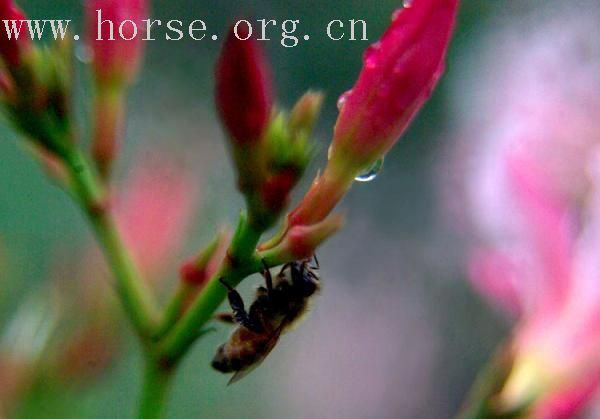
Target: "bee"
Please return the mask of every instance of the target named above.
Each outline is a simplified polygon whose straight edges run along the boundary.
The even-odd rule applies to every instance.
[[[237,382],[262,363],[278,342],[281,335],[295,327],[308,311],[312,298],[320,291],[319,264],[317,259],[314,255],[314,265],[310,259],[284,264],[274,280],[265,262],[262,274],[265,280],[265,286],[261,286],[257,289],[255,299],[247,312],[243,300],[237,291],[221,278],[220,282],[228,289],[228,300],[233,312],[218,316],[222,320],[239,324],[227,341],[218,348],[212,362],[212,367],[223,373],[234,373],[228,385]]]

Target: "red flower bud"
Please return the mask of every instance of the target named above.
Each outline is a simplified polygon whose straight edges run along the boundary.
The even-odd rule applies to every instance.
[[[374,44],[365,52],[363,69],[354,88],[340,99],[340,113],[335,129],[331,153],[331,164],[359,171],[370,166],[393,146],[417,112],[428,98],[443,72],[445,59],[458,7],[458,0],[413,0],[411,6],[396,12],[391,25],[380,40]]]
[[[12,67],[16,67],[20,64],[22,56],[26,50],[30,49],[31,41],[25,30],[17,40],[12,32],[10,40],[5,28],[1,28],[5,30],[0,31],[0,55],[7,65]],[[25,19],[24,13],[16,6],[12,0],[0,0],[0,21],[7,21],[15,20],[17,30],[21,20]],[[8,22],[11,29],[12,29],[11,23]],[[25,29],[26,24],[23,24],[23,28]]]
[[[133,81],[138,72],[143,51],[142,44],[143,35],[142,30],[143,26],[141,21],[148,16],[147,0],[88,0],[86,6],[87,32],[88,40],[92,49],[94,70],[97,81],[101,83],[109,83],[113,82],[122,83]]]
[[[290,192],[297,183],[302,173],[294,168],[290,168],[268,178],[262,186],[262,192],[261,190],[263,204],[269,212],[277,214],[283,210],[287,205],[289,201],[289,196]]]
[[[238,28],[237,37],[233,27],[230,31],[223,48],[216,70],[216,104],[224,125],[234,142],[240,144],[251,144],[257,142],[261,137],[268,125],[272,105],[271,90],[268,66],[256,41],[252,37],[245,41],[241,40],[249,36],[246,27],[242,25]]]
[[[191,260],[184,263],[180,268],[180,276],[185,283],[197,285],[205,283],[209,278],[207,275],[206,270],[202,268],[198,268],[196,265],[195,260]]]
[[[230,235],[226,230],[222,230],[217,236],[209,245],[193,258],[183,264],[180,269],[180,276],[183,282],[191,286],[202,287],[208,281],[217,270],[221,262],[226,255]]]

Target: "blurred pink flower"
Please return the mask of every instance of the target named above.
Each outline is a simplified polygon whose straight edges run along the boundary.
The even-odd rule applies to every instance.
[[[600,383],[600,269],[600,264],[595,256],[600,242],[600,204],[587,217],[582,225],[578,208],[569,207],[569,202],[546,186],[547,179],[537,165],[523,156],[506,156],[506,175],[513,192],[515,217],[520,217],[522,230],[518,241],[499,243],[475,251],[471,260],[471,278],[475,286],[494,302],[514,314],[518,318],[512,341],[512,348],[515,359],[514,367],[500,398],[507,407],[516,407],[530,399],[535,399],[539,417],[557,417],[558,412],[575,412],[585,403]]]
[[[161,155],[149,157],[145,155],[134,162],[132,172],[128,177],[117,200],[115,211],[118,224],[126,242],[133,251],[133,255],[145,275],[154,280],[161,276],[170,261],[180,248],[191,223],[197,203],[198,193],[198,183],[192,175],[175,162]]]
[[[533,418],[569,418],[590,402],[600,383],[600,240],[600,79],[600,47],[595,26],[576,11],[573,17],[566,13],[545,22],[537,21],[539,29],[525,41],[516,24],[504,38],[490,40],[497,46],[490,59],[489,76],[477,91],[483,101],[475,106],[484,119],[468,154],[472,156],[469,193],[478,240],[469,264],[470,277],[475,287],[494,303],[514,316],[517,322],[510,342],[515,364],[499,396],[502,407],[509,409],[532,403]]]
[[[0,336],[0,404],[0,414],[19,403],[38,378],[56,380],[57,385],[68,385],[84,383],[106,371],[122,352],[119,309],[106,276],[106,267],[97,249],[89,247],[77,267],[68,263],[70,255],[58,259],[49,281],[41,288],[33,290],[10,320]],[[164,154],[151,155],[144,153],[138,157],[117,198],[115,208],[118,226],[146,278],[156,284],[173,260],[174,253],[179,249],[190,224],[197,203],[198,185],[192,174],[175,161]]]
[[[54,279],[49,285],[53,297],[51,306],[56,313],[54,322],[40,333],[41,328],[35,326],[35,333],[22,339],[22,346],[35,346],[29,342],[37,342],[44,351],[25,358],[26,366],[43,362],[50,377],[62,383],[84,382],[99,375],[111,366],[122,350],[118,309],[105,274],[106,268],[99,253],[95,250],[84,255],[81,266],[75,267],[62,263]],[[115,202],[115,214],[119,228],[146,278],[156,285],[172,262],[174,254],[181,246],[191,221],[197,201],[197,181],[181,165],[163,154],[151,155],[143,153],[133,162],[132,172],[127,178]],[[45,301],[50,293],[45,289],[35,293],[33,303],[24,304],[23,312],[30,312],[39,306],[44,307],[51,303]],[[20,316],[14,320],[16,330],[27,329]],[[49,318],[47,311],[43,313],[45,319]],[[13,397],[18,400],[19,395],[15,393]],[[23,392],[28,389],[24,383]],[[37,301],[43,296],[44,302]],[[15,339],[10,339],[13,347]]]

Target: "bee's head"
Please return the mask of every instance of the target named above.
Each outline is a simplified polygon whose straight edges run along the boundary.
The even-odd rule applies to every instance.
[[[307,298],[317,292],[320,286],[320,278],[314,269],[313,269],[305,262],[297,262],[292,271],[292,275],[294,286],[298,288],[301,295]]]

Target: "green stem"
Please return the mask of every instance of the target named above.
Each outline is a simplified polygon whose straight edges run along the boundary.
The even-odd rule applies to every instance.
[[[213,314],[224,300],[226,296],[226,292],[223,286],[217,279],[222,276],[226,276],[229,283],[233,286],[237,285],[226,272],[227,268],[220,270],[209,282],[190,308],[186,313],[175,325],[169,334],[166,335],[161,345],[160,353],[164,360],[169,363],[175,362],[184,355],[196,339],[197,333],[208,320],[210,320]]]
[[[82,155],[75,151],[68,155],[66,159],[73,183],[75,197],[83,208],[110,265],[115,277],[116,290],[121,300],[126,312],[136,331],[143,337],[150,336],[154,330],[155,304],[149,291],[120,236],[118,230],[107,206],[107,199],[106,194],[94,171]]]
[[[198,335],[198,331],[210,320],[215,312],[226,297],[226,290],[217,280],[223,276],[232,286],[236,286],[245,277],[262,269],[261,259],[256,254],[256,247],[262,233],[253,228],[246,216],[242,215],[226,257],[221,266],[213,276],[189,309],[164,338],[159,348],[159,352],[164,361],[170,363],[177,362],[187,351]]]
[[[167,401],[174,374],[174,368],[168,368],[164,367],[151,356],[147,356],[143,379],[143,383],[141,396],[138,413],[138,419],[158,419],[164,417],[166,411]]]
[[[177,321],[182,311],[185,302],[194,290],[194,287],[184,283],[179,285],[172,298],[168,302],[165,308],[162,320],[157,329],[155,336],[155,340],[159,340],[165,336]]]
[[[160,340],[168,333],[177,321],[184,309],[184,305],[200,292],[204,284],[204,279],[200,283],[188,282],[188,278],[182,276],[181,280],[174,294],[168,301],[165,308],[162,319],[155,336],[155,340]],[[208,275],[209,265],[212,265],[213,259],[216,261],[216,253],[226,242],[228,235],[224,229],[216,236],[214,240],[199,253],[190,264],[198,275],[200,273],[203,279]]]
[[[244,214],[241,214],[236,231],[232,240],[228,254],[230,264],[234,267],[244,261],[252,257],[256,249],[256,247],[264,230],[255,227],[250,217]]]

